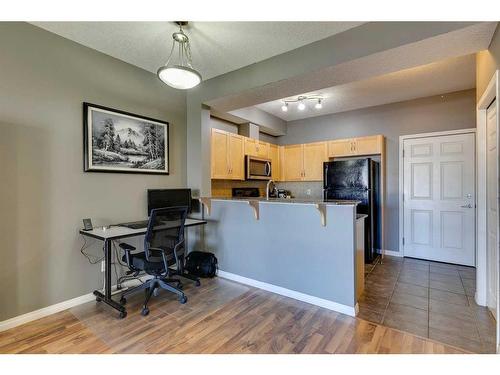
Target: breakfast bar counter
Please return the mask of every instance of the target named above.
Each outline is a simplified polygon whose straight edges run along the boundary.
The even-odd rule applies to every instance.
[[[254,286],[347,314],[356,315],[356,254],[359,253],[356,237],[356,223],[364,219],[356,215],[356,201],[336,201],[251,198],[247,199],[201,198],[204,210],[204,218],[209,222],[204,229],[204,248],[216,254],[219,262],[219,276]]]

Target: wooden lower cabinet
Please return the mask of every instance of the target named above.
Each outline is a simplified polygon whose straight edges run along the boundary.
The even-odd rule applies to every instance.
[[[365,287],[365,278],[364,280],[365,272],[365,245],[364,247],[365,218],[358,218],[356,221],[356,253],[355,257],[356,269],[356,295],[357,301],[360,299]]]

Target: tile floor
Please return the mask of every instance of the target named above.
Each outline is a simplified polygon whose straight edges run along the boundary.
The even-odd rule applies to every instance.
[[[365,290],[359,302],[359,318],[415,334],[477,353],[495,353],[495,320],[487,308],[479,306],[474,302],[475,284],[475,268],[408,258],[385,257],[383,264],[367,265],[365,279]]]

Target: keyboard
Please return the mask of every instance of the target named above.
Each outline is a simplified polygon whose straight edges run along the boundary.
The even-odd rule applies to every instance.
[[[148,220],[144,220],[142,221],[137,221],[135,222],[123,223],[117,225],[120,226],[126,227],[132,229],[138,229],[147,228],[148,224]]]

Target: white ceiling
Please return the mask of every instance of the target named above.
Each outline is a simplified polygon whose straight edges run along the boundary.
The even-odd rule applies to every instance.
[[[322,109],[318,110],[314,108],[315,101],[306,102],[307,108],[303,111],[298,111],[296,103],[291,103],[287,112],[281,110],[283,100],[276,100],[255,106],[286,121],[290,121],[373,106],[396,102],[474,88],[475,84],[475,54],[452,58],[433,63],[371,78],[306,93],[305,95],[319,94],[324,97]],[[283,98],[292,99],[297,97]]]
[[[194,67],[207,79],[229,72],[344,31],[362,24],[361,22],[190,22],[185,30],[190,39]],[[171,34],[179,28],[173,22],[32,22],[34,25],[154,73],[166,62],[171,49],[172,41]]]

